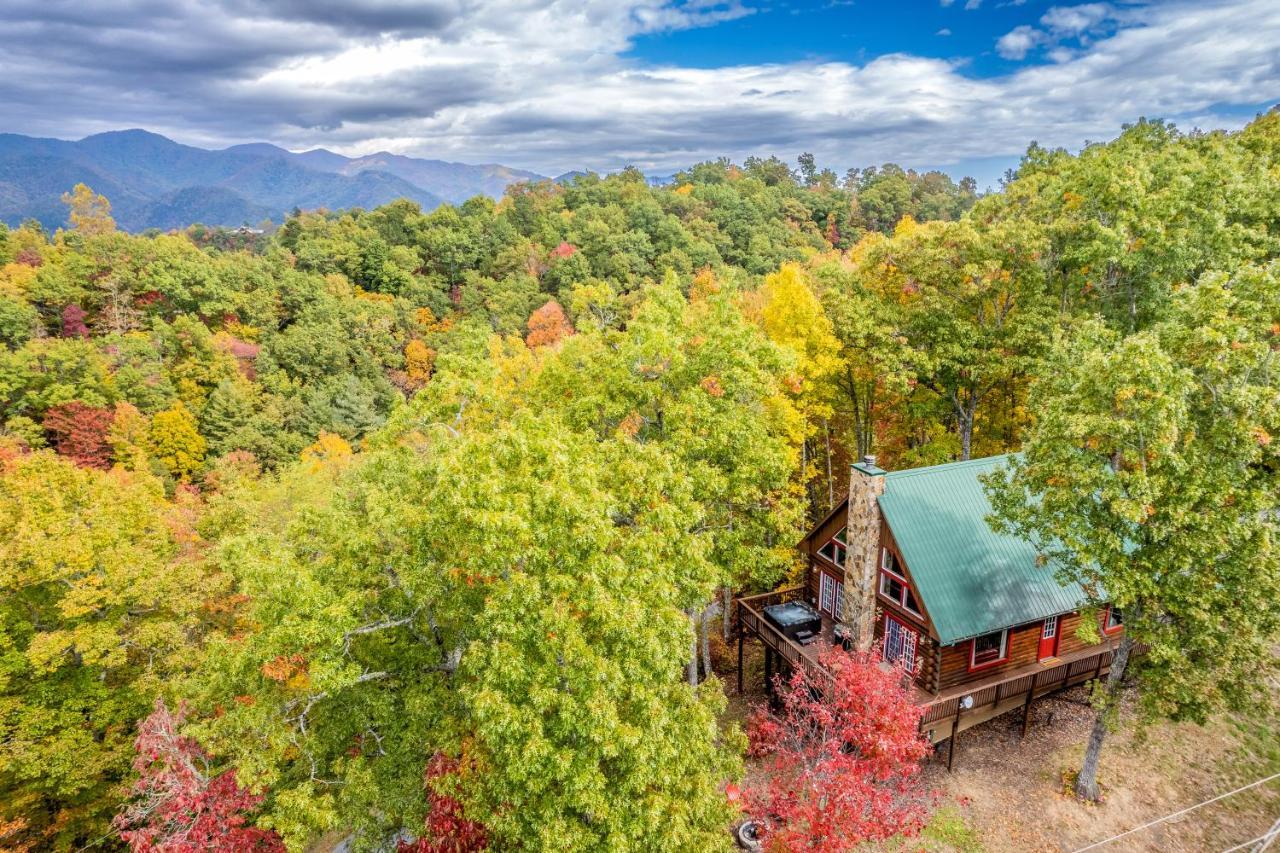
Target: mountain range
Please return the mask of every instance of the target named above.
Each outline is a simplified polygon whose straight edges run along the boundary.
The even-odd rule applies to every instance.
[[[321,149],[297,153],[263,142],[212,150],[184,145],[157,134],[135,129],[103,133],[72,141],[0,133],[0,220],[12,226],[33,217],[50,229],[64,224],[68,214],[60,196],[81,181],[110,200],[113,214],[120,228],[132,231],[179,228],[195,223],[235,226],[270,219],[279,222],[290,209],[373,207],[404,196],[431,210],[445,202],[457,203],[476,195],[499,196],[510,183],[543,179],[541,175],[496,164],[474,165],[411,157],[383,152],[352,158]]]

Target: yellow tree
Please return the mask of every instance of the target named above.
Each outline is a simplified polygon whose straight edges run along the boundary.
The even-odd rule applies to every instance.
[[[351,457],[353,453],[351,445],[339,435],[322,430],[316,441],[302,451],[300,458],[310,471],[317,473],[326,462],[333,462]]]
[[[795,354],[797,372],[787,380],[805,424],[802,478],[808,484],[814,484],[820,473],[826,483],[826,502],[811,492],[810,497],[819,513],[824,511],[834,499],[834,487],[829,422],[833,411],[829,394],[829,380],[840,368],[840,344],[834,334],[833,326],[811,286],[805,272],[796,264],[784,264],[777,272],[767,276],[760,292],[760,323],[769,339]]]
[[[101,843],[110,836],[110,815],[117,806],[133,752],[134,722],[146,714],[155,698],[197,661],[196,643],[210,624],[205,621],[213,603],[228,604],[227,578],[212,572],[200,558],[200,541],[188,509],[166,503],[161,483],[146,473],[81,468],[49,451],[19,452],[0,444],[0,597],[0,823],[5,849],[70,850]]]
[[[158,413],[153,417],[149,432],[149,444],[152,457],[160,461],[175,478],[182,482],[187,482],[203,463],[207,447],[205,439],[199,433],[195,417],[179,399],[168,409]]]
[[[117,225],[110,214],[111,208],[109,200],[104,196],[96,193],[84,183],[77,183],[70,193],[64,193],[60,200],[70,208],[68,221],[75,230],[87,236],[98,236],[113,232]]]

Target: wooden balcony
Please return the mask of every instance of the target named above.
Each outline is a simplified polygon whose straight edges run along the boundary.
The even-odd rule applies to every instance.
[[[788,637],[763,615],[764,609],[775,604],[807,599],[806,589],[802,585],[735,600],[736,611],[735,616],[739,635],[737,681],[738,693],[743,691],[742,646],[744,632],[749,632],[758,637],[767,650],[775,654],[791,668],[802,668],[816,680],[824,681],[832,677],[817,661],[821,651],[834,643],[834,623],[827,614],[821,613],[822,626],[819,638],[808,645],[801,645]]]
[[[948,761],[949,769],[954,755],[955,734],[1019,707],[1023,707],[1023,734],[1027,731],[1032,703],[1039,698],[1108,674],[1116,642],[1112,641],[1103,645],[1090,647],[1041,662],[1033,663],[961,684],[934,695],[912,684],[915,701],[924,708],[920,728],[934,743],[951,739]],[[819,654],[834,643],[834,622],[823,613],[820,640],[804,647],[786,636],[763,615],[763,609],[774,604],[808,599],[806,587],[793,587],[759,595],[736,599],[735,617],[738,628],[738,692],[743,690],[743,639],[748,632],[759,638],[766,649],[766,673],[770,655],[775,654],[791,668],[801,667],[820,682],[832,676],[819,662]]]
[[[1055,658],[1014,668],[986,678],[973,680],[945,690],[921,703],[925,709],[921,724],[922,731],[930,732],[935,742],[1019,706],[1029,706],[1036,698],[1087,682],[1108,673],[1114,650],[1115,642],[1089,647]],[[965,697],[972,697],[968,707],[963,707]],[[1024,714],[1024,734],[1030,715]]]

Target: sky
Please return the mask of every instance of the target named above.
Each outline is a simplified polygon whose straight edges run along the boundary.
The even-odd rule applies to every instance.
[[[297,151],[321,146],[352,156],[380,151],[468,162],[495,162],[552,175],[573,169],[613,170],[629,164],[659,175],[714,157],[778,156],[792,162],[804,150],[835,170],[886,162],[971,175],[990,187],[1032,142],[1070,148],[1111,138],[1140,117],[1169,119],[1184,129],[1236,128],[1280,101],[1280,2],[1273,0],[1057,3],[1031,0],[579,0],[6,0],[0,22],[0,131],[69,138],[138,126],[204,148],[266,140]]]

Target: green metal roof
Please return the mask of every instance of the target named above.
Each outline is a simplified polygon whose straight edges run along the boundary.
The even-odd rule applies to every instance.
[[[1003,465],[1008,456],[999,456],[887,473],[879,505],[943,645],[1077,609],[1088,601],[1084,590],[1077,585],[1064,586],[1056,580],[1053,564],[1037,565],[1037,553],[1030,543],[1019,537],[994,533],[984,519],[992,510],[978,477]]]

